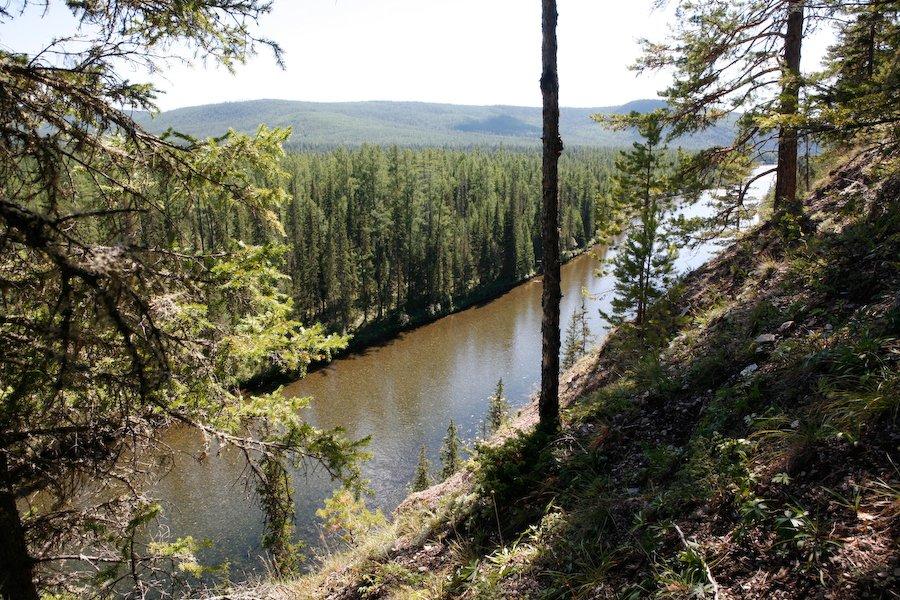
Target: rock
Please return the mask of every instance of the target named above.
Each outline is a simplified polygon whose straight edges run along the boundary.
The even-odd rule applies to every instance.
[[[754,341],[758,344],[768,344],[776,342],[776,335],[769,333],[765,334],[760,334]]]
[[[793,320],[789,320],[781,324],[781,325],[778,329],[779,334],[780,333],[784,333],[791,330],[794,327],[795,323]]]
[[[831,331],[833,330],[833,326],[830,324],[826,324],[824,328],[825,330],[830,332]]]
[[[744,368],[740,373],[740,377],[744,378],[754,373],[758,368],[757,364],[753,363]]]

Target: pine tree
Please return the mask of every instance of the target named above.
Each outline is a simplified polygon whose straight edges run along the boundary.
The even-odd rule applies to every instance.
[[[504,387],[502,377],[498,382],[494,393],[489,400],[489,408],[488,412],[486,433],[493,433],[499,430],[508,420],[510,408],[508,401],[504,395]]]
[[[559,159],[563,149],[559,126],[559,95],[557,27],[558,15],[556,0],[542,0],[542,74],[540,80],[540,87],[542,94],[542,207],[540,219],[542,255],[542,346],[541,383],[538,407],[540,429],[550,432],[559,429],[559,394],[560,307],[561,293],[559,214]]]
[[[461,453],[461,441],[458,434],[458,429],[454,421],[451,419],[448,426],[447,433],[444,439],[440,452],[440,456],[442,467],[442,478],[446,479],[458,471],[462,464]]]
[[[620,123],[627,123],[636,126],[644,141],[634,143],[632,150],[621,153],[616,165],[618,170],[614,182],[617,200],[633,218],[626,238],[611,261],[616,281],[611,313],[600,312],[612,324],[620,324],[633,318],[635,324],[642,333],[647,334],[647,309],[652,301],[660,297],[673,278],[674,262],[677,255],[672,232],[666,228],[666,219],[671,213],[677,185],[670,175],[670,166],[666,161],[666,148],[662,143],[663,121],[664,113],[659,111],[643,115],[633,112],[628,116],[614,118]]]
[[[640,70],[674,69],[673,83],[662,93],[671,108],[670,118],[675,136],[703,130],[731,116],[737,117],[739,126],[735,141],[730,144],[696,155],[697,165],[713,173],[712,166],[727,162],[737,155],[757,161],[777,143],[775,210],[778,216],[797,216],[800,211],[797,195],[798,142],[807,115],[803,105],[803,95],[809,79],[799,70],[804,33],[834,21],[835,13],[860,3],[835,1],[814,4],[804,0],[676,0],[678,15],[671,38],[659,44],[644,40],[644,55],[635,66]]]
[[[411,485],[411,492],[417,492],[426,489],[431,486],[431,478],[430,471],[431,467],[430,462],[427,458],[425,445],[423,444],[420,448],[416,470]]]

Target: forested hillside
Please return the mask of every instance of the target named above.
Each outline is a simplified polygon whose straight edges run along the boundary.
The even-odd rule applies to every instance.
[[[356,149],[339,149],[323,153],[288,153],[281,162],[280,186],[287,199],[277,210],[284,230],[267,228],[266,219],[276,216],[234,205],[210,205],[173,216],[179,229],[190,234],[195,243],[215,253],[238,242],[275,245],[284,249],[279,260],[296,318],[309,323],[321,322],[331,331],[356,331],[371,326],[377,336],[454,310],[471,299],[487,298],[537,272],[541,257],[539,240],[540,156],[534,151],[473,150],[417,150],[365,145]],[[569,153],[561,166],[561,232],[564,250],[571,255],[597,241],[603,228],[614,227],[619,213],[608,192],[615,154],[609,151],[585,150]]]
[[[447,146],[461,148],[476,146],[537,147],[540,143],[541,108],[502,106],[475,106],[413,102],[372,101],[368,102],[322,103],[281,100],[254,100],[250,101],[187,107],[162,112],[152,118],[147,113],[136,113],[137,121],[152,131],[160,133],[170,128],[198,137],[220,136],[231,128],[251,135],[261,123],[276,127],[292,127],[293,133],[286,145],[292,148],[326,148],[342,145],[356,146],[366,144],[417,146]],[[620,106],[581,108],[561,108],[561,130],[568,146],[617,147],[627,146],[636,139],[632,132],[609,132],[597,127],[590,117],[595,114],[625,114],[633,110],[645,112],[659,108],[664,104],[658,100],[639,100]],[[680,144],[687,148],[697,149],[727,143],[735,133],[730,123],[681,139]]]

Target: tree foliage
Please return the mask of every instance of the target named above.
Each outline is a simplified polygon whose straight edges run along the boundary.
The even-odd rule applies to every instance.
[[[645,141],[634,143],[632,150],[621,152],[617,165],[613,193],[631,220],[626,236],[610,261],[615,279],[611,313],[600,313],[612,323],[618,325],[633,319],[634,326],[646,333],[648,329],[647,315],[649,306],[664,293],[674,278],[674,263],[677,253],[674,234],[669,221],[675,207],[679,189],[671,156],[667,151],[663,137],[664,111],[645,114],[632,113],[611,119],[599,119],[607,125],[614,127],[635,127]]]
[[[431,465],[426,454],[426,449],[423,444],[419,451],[418,458],[414,475],[410,488],[412,492],[418,492],[427,489],[431,484]]]
[[[468,295],[508,285],[535,273],[541,261],[539,218],[540,193],[539,158],[535,152],[419,150],[365,146],[354,150],[341,149],[319,154],[291,154],[285,160],[290,198],[282,213],[290,248],[285,272],[292,277],[292,295],[298,315],[305,320],[321,320],[336,329],[352,330],[374,324],[396,324],[415,316],[438,314],[452,309]],[[605,151],[581,151],[562,161],[560,191],[563,250],[583,248],[598,238],[598,230],[610,217],[605,196],[614,155]],[[250,220],[239,214],[234,217],[245,240],[254,236]]]
[[[486,423],[485,434],[490,434],[499,430],[508,421],[510,409],[509,403],[504,394],[504,387],[502,378],[498,380],[494,393],[489,399],[488,413]]]
[[[440,450],[441,470],[441,475],[444,480],[457,472],[462,467],[462,443],[459,436],[458,429],[454,421],[451,419]]]
[[[573,366],[579,359],[587,354],[588,347],[592,340],[592,335],[590,330],[585,295],[583,291],[580,306],[572,313],[562,348],[563,354],[561,369],[565,371]]]
[[[811,96],[811,130],[818,139],[836,145],[884,143],[888,150],[896,148],[900,137],[900,44],[900,4],[895,0],[861,2],[844,8],[837,22],[837,41],[828,51],[825,70],[815,83],[815,88]]]
[[[897,63],[898,7],[896,0],[829,0],[815,3],[804,0],[675,0],[675,18],[671,35],[662,42],[643,41],[644,54],[634,67],[639,71],[673,69],[674,81],[662,93],[669,105],[670,138],[702,130],[729,118],[736,118],[739,126],[733,144],[710,148],[695,155],[692,168],[702,187],[735,187],[720,208],[722,218],[733,221],[743,209],[742,203],[749,185],[747,165],[777,155],[774,213],[788,225],[801,213],[797,198],[799,141],[834,143],[885,139],[881,131],[891,131],[890,143],[896,143],[898,71]],[[832,50],[824,73],[801,72],[803,41],[811,32],[837,24],[838,42]]]
[[[213,450],[232,445],[246,460],[269,513],[267,542],[276,555],[287,549],[293,511],[287,504],[284,464],[314,460],[347,486],[358,489],[361,447],[336,431],[318,431],[299,417],[306,400],[273,394],[246,396],[238,389],[242,379],[271,364],[300,371],[345,345],[346,339],[297,322],[280,263],[285,249],[275,243],[260,244],[233,242],[228,221],[213,221],[209,215],[239,207],[272,242],[283,232],[278,216],[284,199],[281,144],[288,132],[262,128],[256,136],[230,134],[221,140],[162,139],[146,133],[131,120],[129,109],[152,109],[153,88],[122,79],[115,67],[129,61],[153,68],[173,45],[186,45],[197,55],[230,66],[243,60],[260,43],[278,52],[276,44],[254,37],[251,25],[270,5],[256,0],[210,0],[189,3],[67,2],[81,25],[76,37],[57,40],[35,56],[0,49],[0,327],[0,521],[5,525],[0,578],[3,597],[36,598],[39,590],[80,590],[88,583],[103,594],[123,586],[139,597],[151,586],[179,574],[164,565],[185,557],[191,544],[145,546],[139,542],[160,511],[148,492],[167,450],[159,435],[170,426],[194,428]],[[20,12],[8,5],[0,9],[1,20],[12,22]]]

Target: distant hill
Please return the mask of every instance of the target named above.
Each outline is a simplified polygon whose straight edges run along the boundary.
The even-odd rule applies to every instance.
[[[187,107],[163,112],[152,118],[146,113],[136,114],[138,121],[156,133],[170,128],[198,137],[219,136],[231,128],[241,132],[254,132],[261,123],[275,127],[293,127],[289,146],[314,148],[369,143],[414,146],[504,146],[519,147],[540,145],[541,109],[537,107],[502,106],[478,106],[412,102],[381,101],[325,103],[279,100],[254,100]],[[609,132],[590,119],[591,114],[627,113],[632,110],[645,112],[665,105],[661,100],[637,100],[620,106],[571,108],[561,108],[561,133],[566,146],[622,147],[635,140],[633,132]],[[719,127],[681,141],[685,148],[697,148],[729,142],[732,135],[731,127]]]

